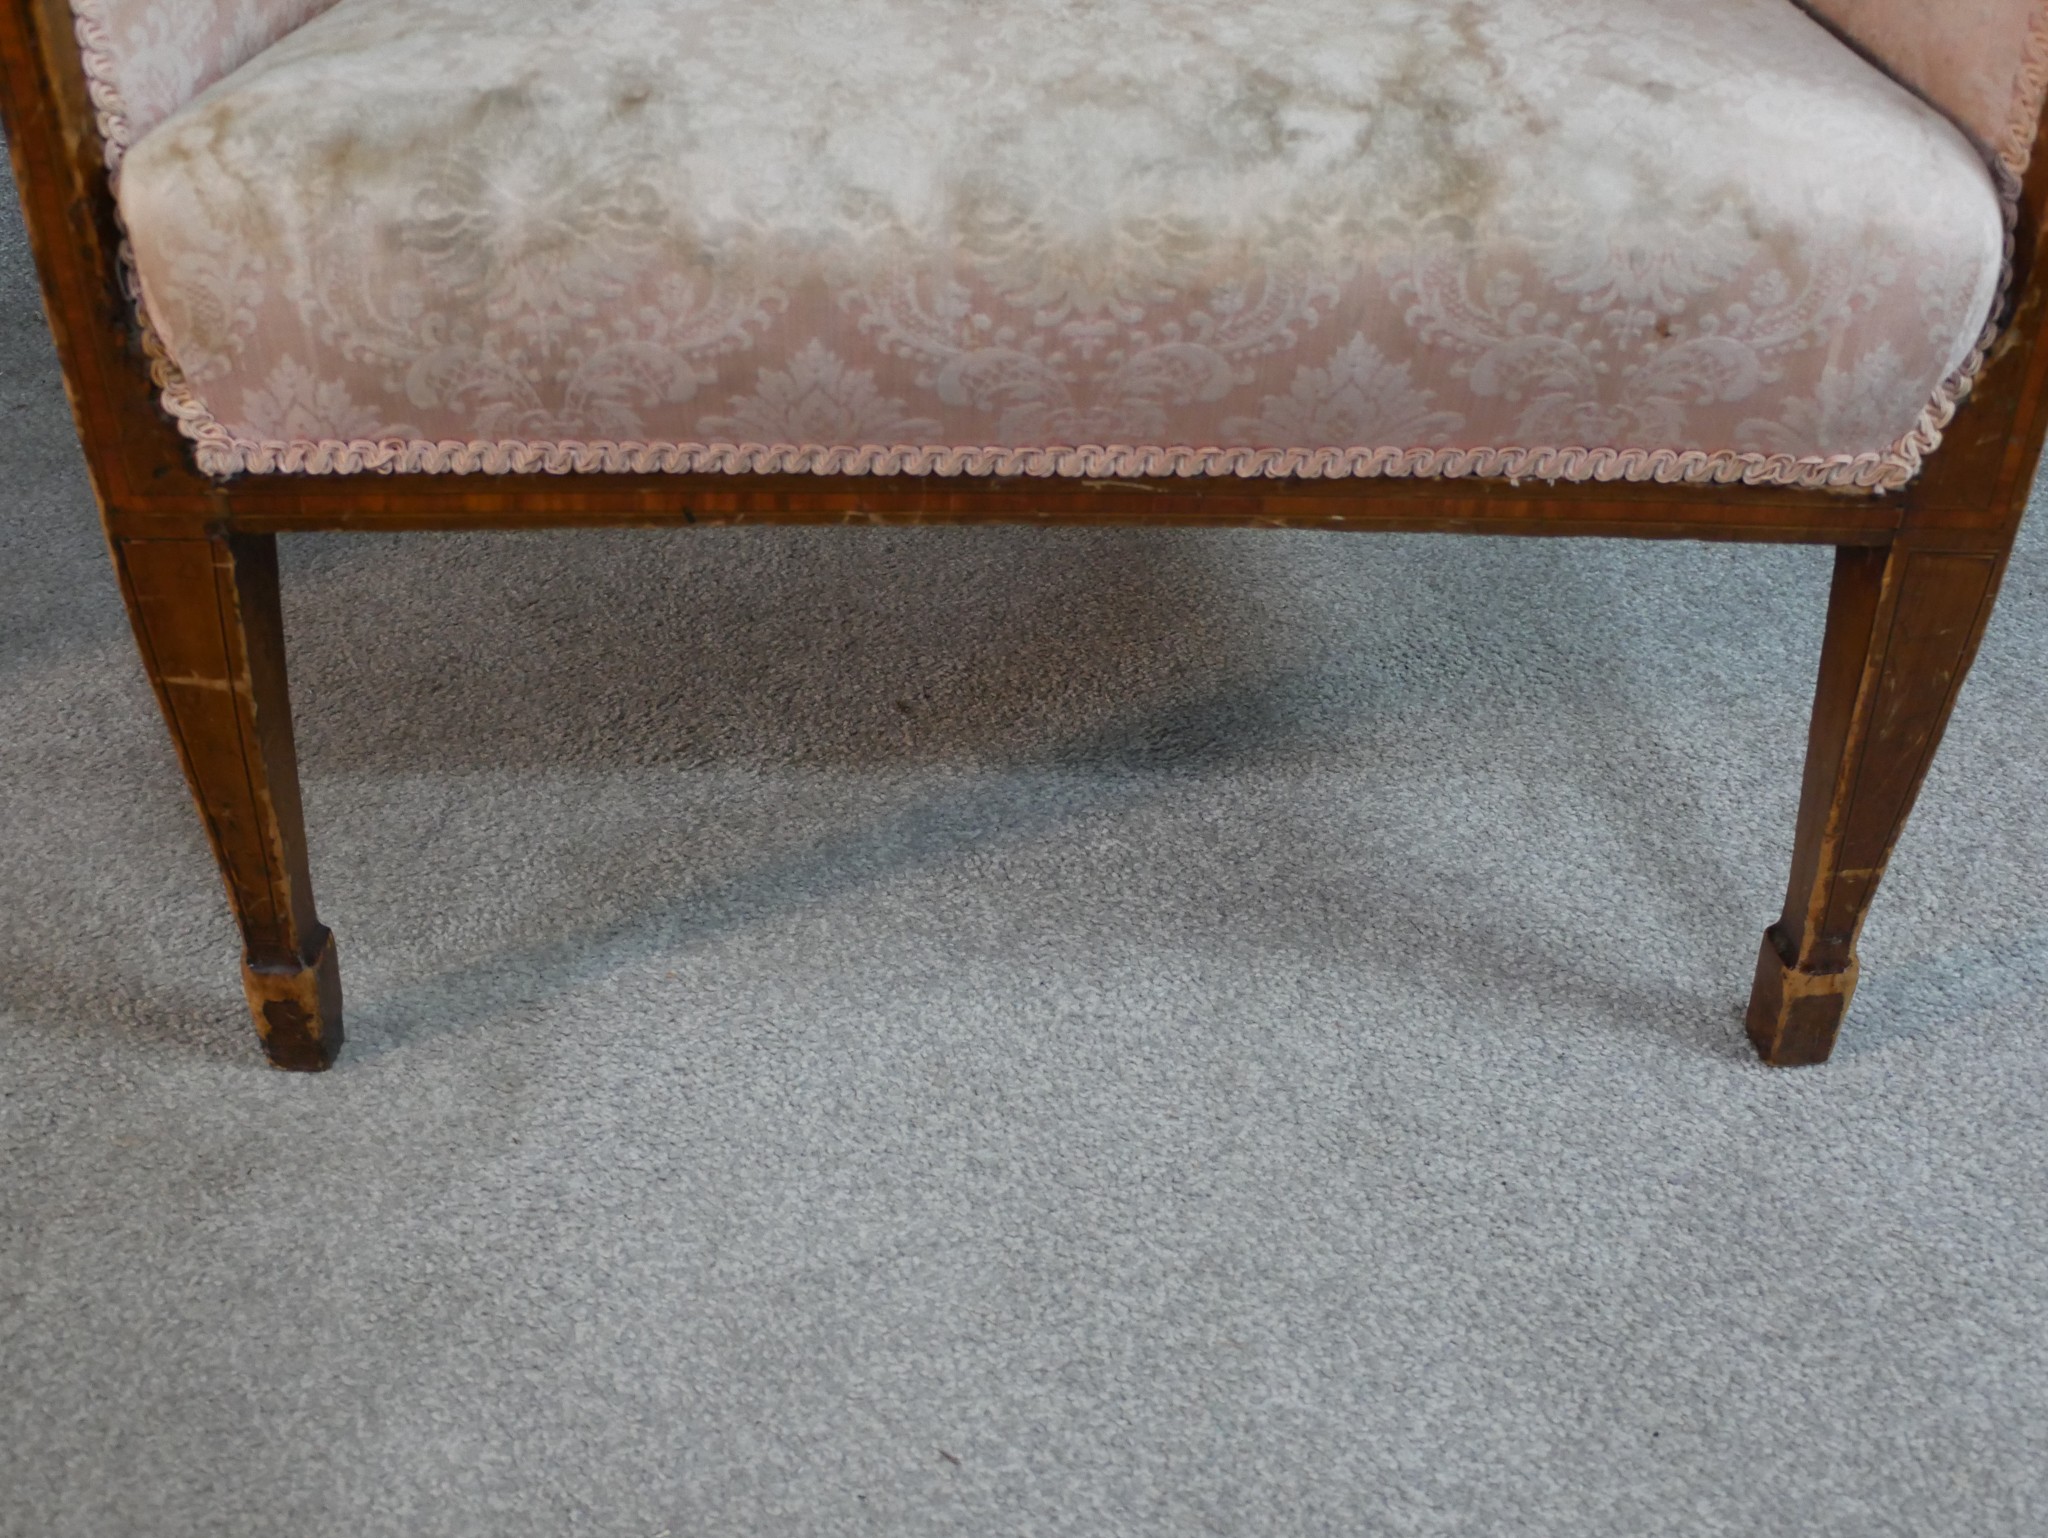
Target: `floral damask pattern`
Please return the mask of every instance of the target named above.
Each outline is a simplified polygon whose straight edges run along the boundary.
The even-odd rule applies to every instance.
[[[1912,472],[1982,331],[2001,277],[2004,212],[1984,162],[1962,135],[1782,0],[1107,0],[1079,11],[1065,0],[671,0],[344,0],[170,118],[131,151],[120,191],[148,303],[178,370],[169,393],[209,470],[718,468],[1611,475],[1896,484]]]
[[[334,4],[336,0],[72,0],[102,132],[111,150],[110,162],[118,162],[119,152],[209,86],[300,25]]]
[[[786,370],[760,369],[757,391],[731,400],[730,415],[703,418],[702,425],[707,435],[736,442],[819,444],[910,443],[935,441],[944,430],[935,420],[907,416],[902,401],[885,397],[875,388],[873,371],[850,368],[820,343],[812,340],[797,353]]]
[[[243,395],[241,415],[257,433],[274,440],[370,437],[386,430],[387,426],[374,412],[353,402],[340,381],[323,381],[295,357],[280,358],[261,386]]]
[[[1413,382],[1411,363],[1390,361],[1359,332],[1331,356],[1325,368],[1300,367],[1288,394],[1268,396],[1258,417],[1231,419],[1224,424],[1224,435],[1237,440],[1315,447],[1446,445],[1464,424],[1458,413],[1431,410],[1432,393]]]
[[[1896,349],[1889,344],[1881,344],[1849,366],[1829,365],[1812,396],[1781,401],[1778,419],[1746,422],[1742,432],[1752,441],[1788,451],[1816,444],[1824,451],[1868,440],[1914,400],[1917,382],[1910,378]]]

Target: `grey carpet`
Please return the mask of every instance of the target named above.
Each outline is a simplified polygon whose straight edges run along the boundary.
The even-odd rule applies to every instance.
[[[317,885],[344,955],[351,1047],[326,1078],[265,1071],[244,1025],[227,914],[109,580],[11,201],[0,230],[0,1522],[8,1538],[930,1534],[1958,1535],[2048,1533],[2047,901],[2048,520],[2037,520],[1866,943],[1867,983],[1835,1066],[1787,1075],[1753,1065],[1739,1023],[1758,933],[1780,898],[1828,560],[1816,551],[1234,533],[754,531],[288,540],[287,601]]]

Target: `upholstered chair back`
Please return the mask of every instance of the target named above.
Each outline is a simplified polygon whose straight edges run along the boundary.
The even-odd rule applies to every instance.
[[[1814,12],[1966,128],[2015,176],[2026,170],[2048,82],[2048,0],[1801,0]]]
[[[72,0],[83,59],[110,167],[115,168],[127,147],[193,97],[317,14],[329,9],[336,0]]]

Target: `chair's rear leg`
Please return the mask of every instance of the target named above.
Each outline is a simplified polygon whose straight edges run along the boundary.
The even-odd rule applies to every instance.
[[[1828,1059],[1857,982],[1857,937],[1893,849],[1915,800],[1983,631],[2005,562],[1999,554],[1941,552],[1898,543],[1886,548],[1844,548],[1838,551],[1798,822],[1791,880],[1783,916],[1766,934],[1747,1017],[1748,1035],[1765,1061],[1778,1066],[1813,1065]]]
[[[332,937],[316,918],[309,875],[284,661],[274,536],[225,535],[209,538],[117,538],[112,551],[136,636],[219,864],[245,944],[244,982],[257,1030],[272,1064],[288,1069],[319,1070],[332,1065],[343,1038],[338,968]]]

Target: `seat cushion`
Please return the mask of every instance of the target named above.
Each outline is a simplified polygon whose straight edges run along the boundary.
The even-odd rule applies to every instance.
[[[1898,485],[1933,441],[2001,283],[2005,216],[1985,162],[1962,134],[1784,0],[404,0],[343,0],[143,136],[129,153],[119,192],[149,312],[170,355],[167,397],[211,470],[835,470],[998,473],[1490,474]]]

